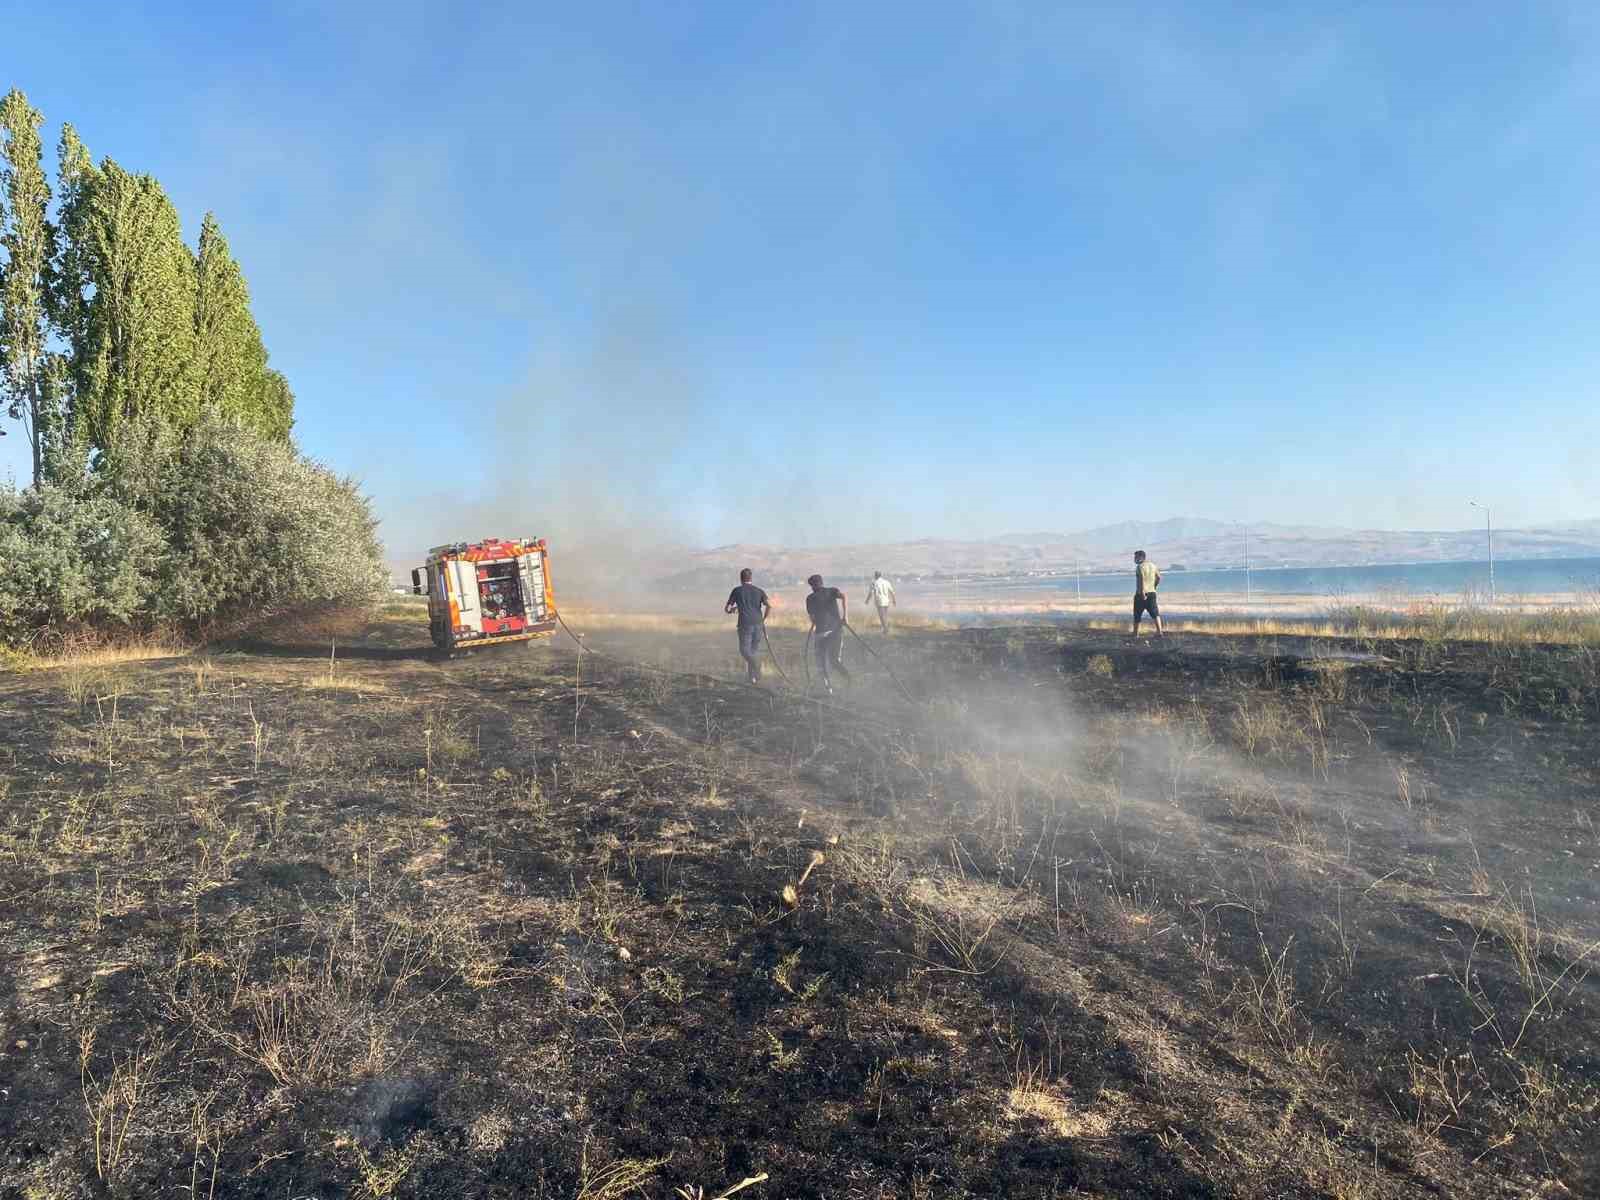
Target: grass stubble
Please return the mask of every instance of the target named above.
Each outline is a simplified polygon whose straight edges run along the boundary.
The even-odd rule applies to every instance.
[[[1277,633],[1155,649],[1086,630],[904,630],[876,644],[927,704],[911,708],[869,670],[837,707],[811,704],[785,685],[741,688],[722,631],[613,619],[593,635],[616,659],[544,645],[440,664],[420,652],[415,607],[395,604],[366,628],[295,630],[281,647],[37,666],[0,682],[0,715],[14,734],[0,760],[0,920],[10,993],[0,995],[0,1192],[37,1200],[74,1195],[628,1196],[1213,1194],[1240,1195],[1582,1194],[1595,1187],[1596,1047],[1597,678],[1583,646],[1423,638],[1318,642]],[[778,627],[777,652],[797,663],[801,631]],[[695,675],[625,665],[627,659],[690,665]]]

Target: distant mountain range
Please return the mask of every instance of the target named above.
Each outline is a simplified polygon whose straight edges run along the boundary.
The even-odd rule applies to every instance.
[[[878,569],[897,581],[1043,576],[1128,570],[1132,551],[1144,548],[1164,571],[1243,567],[1247,551],[1254,568],[1301,567],[1482,560],[1486,553],[1484,530],[1398,531],[1259,523],[1245,526],[1203,518],[1175,517],[1155,522],[1123,522],[1072,533],[1026,532],[973,540],[937,539],[807,548],[738,543],[706,549],[660,546],[649,552],[632,551],[619,561],[602,547],[552,547],[556,579],[578,594],[639,593],[658,590],[696,592],[728,585],[741,567],[751,567],[765,586],[801,584],[813,571],[840,581],[860,580]],[[1497,560],[1600,557],[1600,519],[1494,531]],[[398,580],[408,581],[409,569],[422,561],[421,554],[391,561]]]
[[[1072,534],[1041,533],[1003,535],[993,541],[1020,546],[1070,545],[1085,551],[1119,551],[1126,545],[1147,548],[1153,544],[1163,545],[1190,539],[1238,537],[1243,529],[1237,524],[1202,518],[1175,517],[1155,522],[1125,521]],[[1264,524],[1251,527],[1252,531],[1270,531],[1278,536],[1305,538],[1335,538],[1353,531],[1334,527],[1298,526]]]
[[[748,566],[772,584],[795,584],[814,572],[852,580],[880,570],[894,578],[930,580],[1125,570],[1134,549],[1145,549],[1164,570],[1242,567],[1247,555],[1256,568],[1356,565],[1483,559],[1487,553],[1483,528],[1451,531],[1389,531],[1259,523],[1248,526],[1202,518],[1175,517],[1155,522],[1124,522],[1072,533],[1014,533],[981,540],[920,539],[915,541],[794,549],[742,543],[680,553],[657,582],[670,589],[700,589]],[[1496,559],[1600,557],[1600,520],[1584,520],[1531,528],[1495,530],[1494,543]]]

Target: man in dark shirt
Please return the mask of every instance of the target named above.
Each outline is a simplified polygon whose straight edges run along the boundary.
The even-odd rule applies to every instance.
[[[807,612],[813,626],[814,650],[823,688],[831,695],[830,667],[838,669],[848,680],[849,676],[842,663],[842,651],[844,624],[847,618],[847,602],[842,590],[832,587],[825,587],[821,575],[813,575],[807,580],[813,591],[806,599]]]
[[[749,682],[758,683],[761,677],[759,658],[764,621],[771,607],[766,593],[752,583],[752,570],[746,568],[740,571],[740,583],[731,591],[725,606],[725,613],[738,613],[737,627],[739,652],[746,662]]]

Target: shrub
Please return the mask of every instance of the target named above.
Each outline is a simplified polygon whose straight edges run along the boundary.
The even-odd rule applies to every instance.
[[[125,421],[92,474],[69,484],[49,484],[25,491],[0,486],[0,642],[20,643],[43,631],[92,626],[98,631],[176,623],[195,629],[216,621],[322,604],[354,605],[376,599],[387,577],[369,503],[352,482],[334,475],[285,443],[269,440],[215,414],[183,433],[148,418]]]
[[[86,482],[73,485],[48,485],[22,492],[5,485],[0,491],[0,640],[16,641],[45,629],[84,624],[123,626],[139,621],[156,587],[154,568],[163,550],[163,535],[150,519],[103,489]]]
[[[328,603],[366,603],[377,596],[388,578],[369,503],[351,480],[341,478],[299,453],[292,445],[263,438],[220,415],[209,414],[181,435],[151,422],[131,422],[106,456],[107,471],[117,495],[149,516],[166,534],[167,547],[158,569],[153,616],[195,625],[221,618]]]

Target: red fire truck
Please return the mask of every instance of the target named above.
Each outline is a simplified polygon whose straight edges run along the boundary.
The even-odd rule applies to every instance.
[[[433,644],[449,652],[491,644],[550,637],[556,629],[556,613],[545,539],[524,539],[487,539],[481,542],[448,544],[430,549],[425,566],[412,571],[413,593],[427,596]]]

